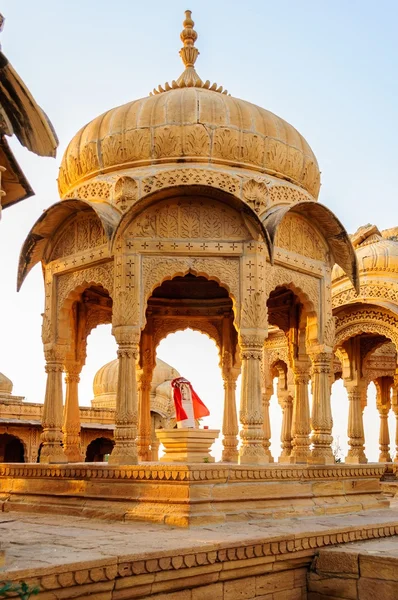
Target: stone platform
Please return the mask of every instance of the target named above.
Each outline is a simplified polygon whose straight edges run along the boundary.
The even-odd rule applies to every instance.
[[[56,515],[9,513],[0,513],[0,537],[6,553],[6,564],[0,575],[0,579],[40,586],[39,600],[84,599],[111,600],[304,600],[307,596],[307,574],[315,555],[334,545],[372,539],[397,541],[398,525],[398,512],[395,508],[351,514],[283,519],[277,521],[273,519],[208,525],[200,528],[186,529],[158,524],[108,521]],[[373,595],[371,600],[377,600],[381,596]]]
[[[275,518],[356,512],[361,510],[388,507],[389,503],[380,490],[380,480],[385,468],[383,464],[316,466],[283,465],[267,466],[242,466],[219,463],[212,465],[184,465],[151,463],[117,467],[96,463],[84,463],[67,465],[11,464],[0,465],[0,504],[3,511],[41,512],[122,520],[143,520],[185,527],[206,524],[264,518]]]

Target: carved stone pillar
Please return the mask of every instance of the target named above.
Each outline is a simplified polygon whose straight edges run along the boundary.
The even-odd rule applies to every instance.
[[[237,438],[239,431],[236,406],[236,386],[237,372],[232,366],[232,358],[230,352],[223,352],[223,359],[222,375],[224,384],[224,407],[222,431],[223,435],[223,442],[222,461],[225,462],[238,463],[238,440]]]
[[[151,461],[151,439],[152,435],[151,424],[150,405],[151,375],[143,371],[139,376],[139,394],[138,417],[138,424],[139,422],[137,442],[138,456],[140,461]]]
[[[279,463],[288,463],[290,458],[293,446],[292,445],[292,428],[293,406],[293,398],[289,393],[285,393],[283,398],[279,400],[282,410],[281,442],[282,451],[278,460]]]
[[[49,464],[54,463],[68,463],[67,458],[61,446],[62,436],[63,401],[62,386],[62,378],[64,354],[60,347],[54,347],[45,350],[47,380],[42,420],[42,426],[43,430],[41,437],[42,447],[40,457],[40,462]]]
[[[293,405],[292,428],[292,451],[288,462],[293,464],[300,463],[306,463],[310,454],[309,446],[310,442],[309,438],[310,432],[310,416],[309,407],[308,386],[310,377],[309,372],[309,365],[301,366],[294,365],[294,377],[295,395]]]
[[[396,446],[395,451],[394,462],[398,464],[398,368],[395,374],[392,391],[392,408],[394,412],[396,419],[396,425],[395,446]]]
[[[268,458],[268,462],[273,463],[274,461],[270,450],[271,442],[271,427],[269,413],[270,400],[273,393],[273,387],[271,381],[271,385],[266,386],[263,395],[263,435],[264,433],[263,445],[266,457]]]
[[[81,462],[85,460],[82,455],[80,439],[81,430],[79,405],[78,396],[78,387],[82,365],[76,362],[67,362],[65,365],[65,372],[66,394],[64,411],[63,440],[64,451],[68,459],[68,462]]]
[[[159,460],[159,450],[160,444],[159,440],[156,435],[155,431],[153,430],[152,434],[151,447],[151,459],[149,460],[156,462]]]
[[[355,382],[345,382],[345,386],[347,390],[349,403],[348,426],[348,439],[349,449],[345,462],[349,464],[365,464],[367,461],[364,450],[364,443],[363,410],[363,398],[364,394],[363,387],[363,383],[359,384]]]
[[[379,456],[379,462],[391,462],[390,447],[390,440],[388,424],[388,416],[389,410],[384,406],[380,406],[382,407],[378,407],[380,418],[379,446],[380,453]]]
[[[155,353],[153,350],[153,339],[152,320],[149,315],[147,325],[141,335],[140,348],[140,368],[138,372],[139,389],[138,420],[138,436],[137,440],[138,456],[140,461],[151,461],[151,450],[152,430],[150,406],[150,396],[153,371],[156,365]]]
[[[264,341],[262,337],[258,336],[242,336],[240,340],[242,367],[241,400],[240,405],[240,422],[242,426],[240,433],[241,441],[241,446],[239,454],[239,464],[265,464],[269,462],[264,449],[263,443],[264,439],[263,422],[261,374],[261,366],[263,345]]]
[[[379,412],[380,419],[379,442],[379,448],[380,452],[379,457],[379,462],[391,462],[390,447],[390,439],[388,423],[388,417],[391,406],[391,399],[390,395],[392,380],[388,377],[381,377],[375,382],[377,391],[376,400],[376,405]]]
[[[311,356],[312,364],[312,391],[313,397],[311,421],[312,429],[311,441],[313,446],[309,462],[313,464],[333,464],[335,461],[331,446],[333,439],[331,434],[333,425],[331,409],[331,394],[330,375],[332,366],[333,354],[326,352],[322,352]]]
[[[136,441],[137,433],[137,395],[136,364],[138,353],[138,349],[139,333],[136,328],[126,327],[117,327],[112,330],[118,344],[118,381],[116,401],[115,428],[114,437],[115,441],[115,445],[107,463],[115,465],[132,465],[138,463],[138,458]]]

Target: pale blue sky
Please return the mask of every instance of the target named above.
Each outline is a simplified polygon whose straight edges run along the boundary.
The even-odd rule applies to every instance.
[[[45,383],[40,333],[43,293],[40,268],[34,269],[18,296],[15,292],[17,257],[24,238],[41,211],[58,200],[56,182],[59,163],[66,145],[80,127],[107,109],[146,95],[155,86],[178,77],[183,68],[178,54],[184,9],[191,8],[199,36],[197,69],[201,77],[221,84],[233,95],[263,106],[293,124],[307,140],[317,156],[322,173],[320,201],[332,209],[350,232],[365,223],[372,222],[384,229],[398,224],[396,202],[398,95],[398,47],[396,31],[398,8],[397,0],[344,0],[232,1],[184,0],[139,2],[123,0],[108,2],[101,0],[3,0],[1,9],[6,19],[0,39],[4,52],[51,119],[61,141],[57,160],[39,158],[22,149],[14,139],[11,145],[36,193],[35,197],[4,211],[0,227],[1,282],[0,369],[14,380],[16,393],[27,395],[30,401],[42,401]],[[91,353],[82,380],[82,402],[89,402],[92,375],[115,351],[109,333],[98,329],[98,342],[90,342]],[[173,361],[172,349],[161,357]]]

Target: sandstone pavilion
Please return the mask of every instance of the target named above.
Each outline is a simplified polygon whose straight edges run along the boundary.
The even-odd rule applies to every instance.
[[[290,124],[263,108],[231,96],[222,86],[200,78],[195,68],[198,51],[191,13],[187,11],[181,35],[184,70],[179,78],[154,89],[149,96],[112,109],[85,125],[72,139],[62,160],[59,176],[60,201],[48,208],[33,226],[21,251],[18,286],[37,262],[42,264],[45,286],[45,308],[42,331],[47,379],[42,421],[40,464],[8,466],[2,471],[8,506],[136,520],[146,520],[184,526],[275,516],[331,514],[386,506],[379,486],[386,464],[365,464],[361,450],[359,382],[351,367],[347,333],[339,337],[339,358],[350,393],[351,449],[348,462],[336,465],[332,449],[331,385],[336,370],[335,347],[336,325],[346,318],[332,302],[332,268],[354,299],[361,290],[357,255],[347,232],[332,211],[318,202],[320,175],[317,161],[308,143]],[[218,347],[224,385],[221,462],[216,464],[153,461],[154,445],[151,423],[151,385],[158,343],[168,334],[188,327],[209,334]],[[107,463],[83,463],[80,441],[79,375],[85,361],[87,336],[95,326],[110,322],[118,347],[114,446]],[[270,452],[269,390],[274,371],[282,377],[289,371],[290,397],[284,416],[285,443],[279,464]],[[270,356],[274,337],[276,348],[283,338],[285,366]],[[235,386],[238,375],[242,375],[239,415],[236,409]],[[62,373],[66,374],[65,408],[62,393]],[[309,380],[312,388],[312,415],[309,410]]]

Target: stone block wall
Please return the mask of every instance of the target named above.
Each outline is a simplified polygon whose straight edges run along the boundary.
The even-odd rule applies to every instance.
[[[139,596],[140,600],[307,600],[306,580],[307,568],[298,568],[279,572],[223,581],[180,591],[171,591],[153,595]],[[134,596],[119,594],[116,588],[111,599],[117,600]]]
[[[363,547],[337,548],[319,551],[319,556],[315,558],[308,576],[308,600],[398,600],[398,555],[396,538],[392,538],[382,551],[378,550],[374,552]]]

